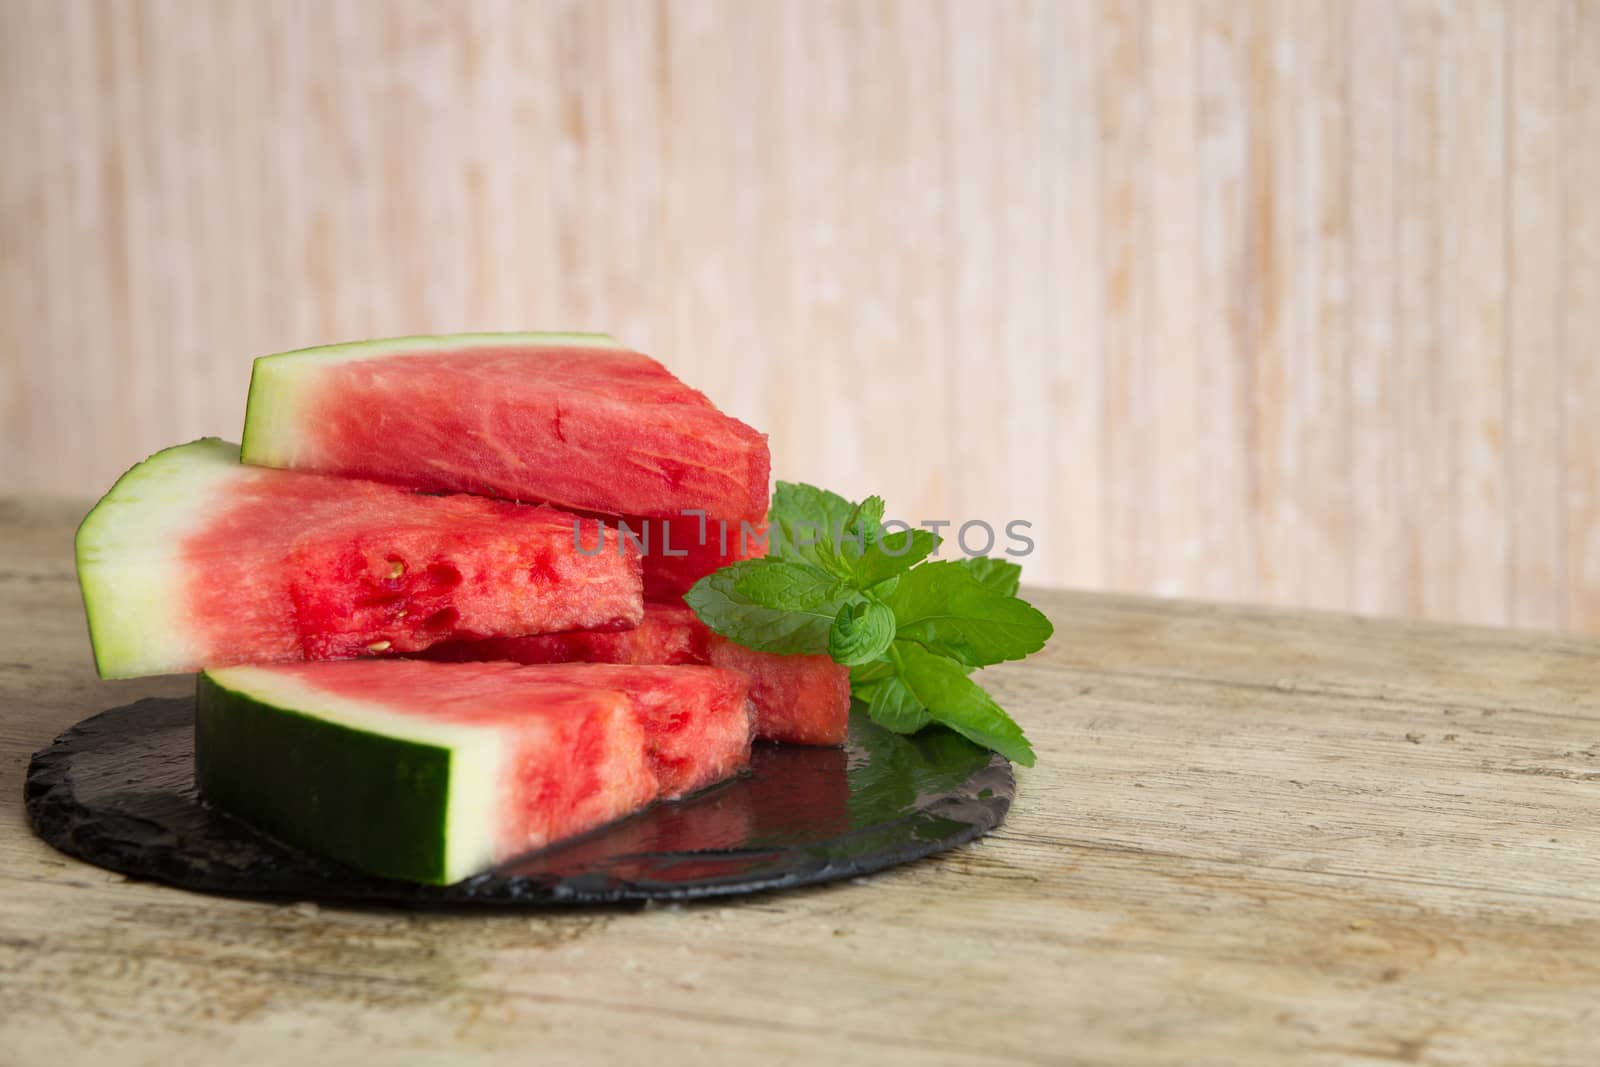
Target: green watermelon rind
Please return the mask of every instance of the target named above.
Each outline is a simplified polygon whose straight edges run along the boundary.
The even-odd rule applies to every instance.
[[[75,536],[76,567],[98,672],[104,678],[126,678],[152,673],[152,666],[196,662],[199,645],[184,609],[185,569],[180,555],[187,534],[202,527],[224,484],[254,475],[239,464],[239,447],[213,437],[158,451],[123,474],[80,523]]]
[[[196,775],[201,796],[288,845],[376,875],[435,885],[451,884],[491,865],[495,856],[494,790],[503,777],[503,749],[495,732],[399,713],[379,703],[335,696],[278,673],[250,666],[203,671],[197,682]]]
[[[315,375],[306,373],[314,367],[407,355],[465,351],[475,348],[515,346],[614,349],[626,348],[609,335],[594,333],[512,332],[413,336],[319,346],[259,357],[254,361],[248,393],[241,454],[243,463],[286,468],[294,465],[301,440],[300,418],[306,407],[301,399],[308,388],[315,389]]]

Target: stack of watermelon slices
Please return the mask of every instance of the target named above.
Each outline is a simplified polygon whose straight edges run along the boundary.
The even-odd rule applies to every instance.
[[[291,844],[378,875],[443,884],[738,773],[749,764],[751,739],[840,745],[850,709],[848,670],[825,658],[752,653],[709,632],[680,601],[689,584],[762,546],[739,533],[764,530],[770,462],[764,436],[721,412],[652,359],[599,335],[488,334],[375,341],[261,357],[254,365],[242,449],[211,438],[168,449],[129,470],[91,512],[77,532],[78,567],[98,670],[106,678],[198,670],[197,779],[207,799]]]

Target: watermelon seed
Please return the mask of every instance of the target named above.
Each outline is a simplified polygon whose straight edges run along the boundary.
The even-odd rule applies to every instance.
[[[388,578],[391,580],[398,579],[404,575],[406,568],[404,561],[396,559],[389,559],[389,571]]]
[[[370,652],[383,652],[391,647],[391,642],[387,640],[382,640],[369,644],[367,647]]]

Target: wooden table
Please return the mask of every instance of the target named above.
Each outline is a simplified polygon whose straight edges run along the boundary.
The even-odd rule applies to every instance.
[[[85,714],[141,695],[182,693],[183,680],[103,683],[93,677],[71,565],[70,536],[80,505],[0,502],[0,869],[0,1063],[364,1063],[383,1050],[411,1062],[528,1061],[532,1056],[817,1061],[1173,1063],[1596,1063],[1600,1038],[1600,644],[1587,639],[1072,593],[1037,594],[1058,627],[1052,647],[1028,662],[987,672],[995,691],[1026,725],[1040,754],[1005,828],[986,842],[861,882],[717,905],[536,913],[427,915],[216,899],[133,882],[56,854],[29,834],[20,801],[27,756]]]

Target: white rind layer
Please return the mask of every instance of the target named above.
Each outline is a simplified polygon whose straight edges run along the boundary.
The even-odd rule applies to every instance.
[[[300,450],[307,436],[301,431],[306,397],[316,395],[320,371],[339,365],[398,356],[436,354],[442,351],[459,352],[480,348],[520,347],[626,349],[608,335],[581,333],[484,333],[434,336],[428,335],[330,345],[259,357],[254,361],[248,396],[242,450],[244,463],[274,467],[294,467],[303,457]]]
[[[445,883],[453,883],[490,867],[498,860],[499,820],[506,807],[499,793],[506,786],[509,754],[517,750],[504,725],[442,722],[397,710],[378,702],[359,700],[333,694],[280,671],[244,666],[205,671],[206,676],[221,688],[244,695],[258,703],[362,732],[444,749],[450,753],[446,829]]]
[[[228,497],[224,487],[258,475],[239,464],[239,447],[212,437],[160,451],[126,472],[81,522],[76,535],[76,562],[97,668],[103,678],[121,678],[199,668],[203,650],[187,618],[182,546],[189,535],[203,528],[215,508]]]

